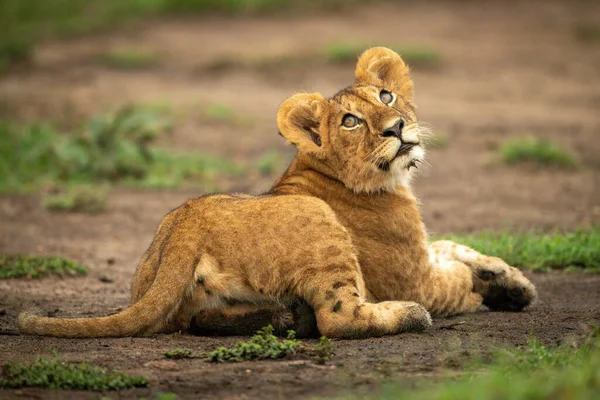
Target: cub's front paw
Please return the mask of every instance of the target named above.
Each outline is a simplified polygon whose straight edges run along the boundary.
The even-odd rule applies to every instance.
[[[475,290],[483,296],[483,304],[493,311],[520,311],[534,302],[537,297],[537,293],[533,284],[516,268],[506,265],[503,261],[499,260],[499,262],[489,268],[479,268],[473,272],[476,280],[475,286]]]

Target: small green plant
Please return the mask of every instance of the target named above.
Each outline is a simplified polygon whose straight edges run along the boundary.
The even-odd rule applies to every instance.
[[[276,172],[282,163],[282,159],[281,155],[278,151],[272,150],[263,155],[257,162],[257,167],[260,174],[264,176],[269,176]]]
[[[465,235],[450,235],[448,239],[467,245],[484,254],[500,257],[511,265],[521,268],[544,270],[554,269],[583,268],[588,271],[600,271],[600,226],[595,226],[587,230],[582,230],[570,233],[551,233],[543,234],[534,232],[511,234],[507,233],[499,234],[487,232]]]
[[[176,187],[189,179],[205,180],[218,173],[236,173],[240,170],[230,163],[198,153],[178,153],[154,147],[153,143],[164,132],[168,132],[172,125],[172,120],[157,108],[128,106],[115,113],[90,119],[81,133],[61,134],[52,127],[45,125],[32,125],[21,128],[0,120],[0,192],[27,192],[49,184],[56,186],[84,184],[120,184],[148,188]]]
[[[577,39],[582,42],[588,44],[600,44],[600,24],[594,23],[583,23],[575,26],[574,30],[574,34]]]
[[[192,350],[188,349],[183,349],[177,348],[163,353],[166,358],[173,359],[177,359],[192,358],[193,353]]]
[[[324,336],[321,336],[318,343],[314,346],[315,355],[315,359],[316,357],[318,363],[323,364],[328,361],[329,361],[333,354],[333,345],[332,340]]]
[[[145,387],[149,384],[146,377],[134,376],[103,368],[86,363],[74,364],[63,361],[55,352],[52,358],[48,358],[41,356],[33,363],[27,364],[8,362],[3,365],[3,373],[0,379],[0,388],[39,387],[53,389],[87,390],[94,391],[119,390],[138,387]]]
[[[295,354],[302,348],[302,341],[295,339],[295,331],[288,331],[287,339],[279,340],[273,333],[273,327],[270,325],[258,331],[251,339],[246,342],[239,342],[232,348],[220,347],[208,354],[209,361],[214,362],[236,362],[256,360],[284,358]]]
[[[149,68],[156,66],[160,63],[160,58],[158,54],[152,51],[143,49],[129,48],[131,49],[117,49],[111,50],[100,56],[99,61],[110,67],[118,69],[136,70]]]
[[[329,360],[333,353],[333,345],[330,339],[323,336],[317,344],[312,347],[304,345],[302,341],[295,339],[295,332],[291,330],[289,331],[286,339],[280,340],[273,334],[274,329],[270,324],[257,332],[257,334],[245,342],[238,342],[234,347],[230,348],[220,347],[209,353],[207,359],[212,362],[236,362],[258,360],[288,358],[295,356],[305,356],[316,359],[318,363],[324,363]]]
[[[576,159],[570,152],[555,145],[547,140],[529,137],[510,140],[501,147],[500,152],[503,161],[507,164],[515,164],[525,162],[532,162],[540,166],[549,166],[567,169],[573,169],[576,165]]]
[[[388,47],[400,55],[405,62],[411,66],[418,67],[428,67],[437,66],[441,60],[441,56],[438,50],[431,47],[420,45],[392,45]],[[356,62],[359,56],[363,51],[373,46],[365,43],[339,42],[326,46],[322,52],[324,57],[328,62],[335,63],[343,63]]]
[[[57,257],[43,257],[33,256],[11,255],[4,255],[0,254],[0,279],[18,278],[22,277],[37,278],[49,275],[55,275],[59,276],[80,274],[81,275],[87,274],[87,268],[84,266],[72,261]]]
[[[84,212],[90,214],[95,214],[103,212],[106,208],[107,198],[107,188],[103,186],[76,185],[68,187],[65,191],[54,194],[48,194],[43,197],[43,206],[47,209],[53,211],[78,212]]]

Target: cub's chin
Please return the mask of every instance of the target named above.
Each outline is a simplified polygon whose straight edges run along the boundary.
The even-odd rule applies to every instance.
[[[421,146],[414,146],[406,155],[398,157],[395,161],[400,169],[410,171],[412,168],[417,169],[419,165],[424,159],[425,153]]]

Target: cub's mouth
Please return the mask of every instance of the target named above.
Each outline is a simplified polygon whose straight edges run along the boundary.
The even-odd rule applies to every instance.
[[[419,143],[403,143],[400,147],[397,152],[391,160],[387,160],[381,161],[377,164],[378,168],[383,171],[389,171],[392,163],[398,158],[402,156],[408,155],[413,148],[419,146]],[[405,170],[410,170],[411,167],[418,168],[419,159],[411,159],[405,166]]]

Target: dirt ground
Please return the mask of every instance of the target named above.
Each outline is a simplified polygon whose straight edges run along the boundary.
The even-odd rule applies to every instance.
[[[0,115],[23,120],[44,119],[66,125],[129,102],[164,103],[183,110],[199,110],[209,102],[227,103],[254,120],[252,127],[210,123],[192,111],[163,144],[182,150],[197,149],[244,163],[250,170],[265,152],[275,148],[291,159],[293,152],[276,133],[275,115],[278,104],[295,91],[320,91],[329,96],[352,81],[353,66],[284,66],[274,71],[238,69],[217,72],[206,70],[208,65],[231,55],[258,57],[314,51],[339,40],[386,44],[404,42],[425,44],[439,49],[443,58],[439,68],[414,69],[420,118],[450,140],[447,146],[429,151],[429,166],[414,185],[428,229],[435,234],[511,229],[573,229],[600,223],[600,140],[600,47],[579,42],[572,33],[578,23],[599,22],[600,2],[531,1],[409,1],[317,16],[180,19],[148,22],[115,32],[41,45],[32,62],[0,77]],[[15,319],[19,310],[36,306],[52,311],[58,316],[99,316],[122,310],[129,302],[129,284],[136,264],[162,215],[188,198],[203,194],[203,190],[143,191],[116,189],[111,194],[108,212],[99,215],[53,214],[41,208],[38,196],[0,196],[0,253],[53,254],[71,258],[90,266],[89,276],[78,278],[0,281],[0,360],[30,360],[54,346],[68,361],[88,361],[151,377],[151,388],[107,394],[113,398],[138,398],[158,391],[178,393],[181,398],[301,398],[375,389],[386,380],[410,381],[423,377],[439,377],[446,368],[458,368],[465,357],[499,346],[525,344],[530,333],[552,344],[580,338],[591,323],[600,324],[600,276],[577,274],[529,274],[540,294],[540,301],[524,313],[481,313],[436,321],[428,332],[375,339],[335,342],[336,359],[322,367],[306,361],[266,362],[214,365],[195,359],[163,364],[162,352],[181,346],[201,353],[240,339],[166,335],[147,338],[65,340],[16,335]],[[577,154],[580,166],[576,171],[502,166],[494,149],[506,139],[526,134],[551,139]],[[110,49],[136,46],[150,48],[161,54],[161,65],[141,72],[115,70],[96,62],[98,55]],[[268,188],[271,180],[250,172],[247,177],[222,180],[218,190],[259,192]],[[1,392],[0,398],[73,398],[71,393],[27,389]],[[99,398],[99,393],[81,393],[80,398]]]

